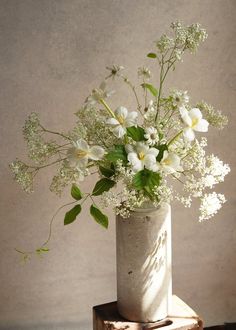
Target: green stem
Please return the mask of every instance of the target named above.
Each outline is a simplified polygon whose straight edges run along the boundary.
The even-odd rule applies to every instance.
[[[41,245],[41,248],[45,246],[50,241],[52,234],[52,226],[55,218],[59,212],[59,211],[65,207],[73,204],[77,202],[78,201],[74,201],[63,205],[57,209],[57,210],[53,216],[49,224],[49,232],[47,240]]]
[[[161,63],[160,78],[159,78],[160,80],[158,93],[157,104],[157,110],[155,118],[155,123],[157,120],[159,111],[160,103],[161,96],[163,83],[164,82],[163,77],[164,62],[164,58],[162,54]]]
[[[167,145],[170,146],[173,142],[174,144],[174,142],[183,132],[183,130],[182,130],[176,134],[168,143]]]
[[[116,118],[115,114],[114,113],[109,106],[105,101],[104,99],[100,99],[100,102],[106,109],[112,117]]]

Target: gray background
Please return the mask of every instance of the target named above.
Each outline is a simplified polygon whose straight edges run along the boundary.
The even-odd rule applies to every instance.
[[[213,220],[199,224],[196,209],[184,209],[178,204],[173,204],[173,276],[174,292],[187,302],[205,319],[206,325],[220,324],[226,321],[236,321],[236,279],[235,180],[235,103],[236,99],[235,44],[235,28],[236,0],[181,1],[125,0],[67,0],[30,0],[0,0],[0,66],[1,74],[0,97],[1,152],[0,163],[1,182],[0,303],[0,329],[91,329],[91,306],[115,300],[115,264],[114,217],[110,210],[110,228],[107,232],[101,228],[84,212],[77,223],[63,229],[63,212],[59,215],[54,228],[50,254],[42,259],[35,259],[23,266],[13,248],[31,249],[38,246],[46,236],[50,217],[60,205],[70,200],[67,193],[60,199],[48,191],[48,184],[54,170],[46,170],[39,178],[33,195],[26,195],[12,179],[7,164],[16,157],[26,158],[25,147],[20,131],[26,116],[33,111],[39,111],[44,125],[54,129],[68,129],[72,127],[75,119],[73,115],[91,89],[99,84],[104,76],[106,65],[117,63],[124,65],[133,79],[137,80],[136,69],[142,64],[146,54],[153,49],[152,44],[163,32],[167,32],[171,22],[179,19],[188,24],[199,21],[208,31],[209,37],[196,56],[186,56],[184,61],[169,78],[168,85],[188,90],[194,101],[203,99],[223,110],[229,117],[229,127],[221,132],[211,130],[209,134],[209,152],[214,152],[231,164],[232,172],[219,189],[227,196],[228,203]],[[133,99],[131,95],[123,104],[132,107]]]

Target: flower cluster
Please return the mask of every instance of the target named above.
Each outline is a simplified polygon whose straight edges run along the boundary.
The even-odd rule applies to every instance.
[[[169,202],[175,199],[190,208],[193,198],[198,198],[200,202],[200,221],[211,218],[221,207],[225,200],[224,195],[207,192],[225,179],[231,168],[214,155],[206,155],[207,141],[203,134],[207,133],[211,126],[221,129],[227,122],[227,117],[203,101],[192,105],[188,91],[180,90],[164,91],[164,83],[166,76],[187,51],[195,52],[200,44],[208,36],[198,23],[186,27],[177,21],[171,25],[173,36],[162,35],[156,43],[156,51],[147,55],[152,61],[156,61],[160,67],[159,86],[151,81],[152,75],[150,69],[144,66],[138,68],[138,77],[143,82],[136,87],[124,73],[124,67],[116,65],[108,67],[109,74],[98,88],[94,88],[76,114],[78,122],[70,132],[64,133],[52,131],[43,127],[37,114],[33,113],[26,121],[23,132],[29,151],[29,158],[34,163],[29,165],[17,160],[10,165],[16,180],[28,192],[32,191],[34,176],[44,167],[57,166],[57,171],[52,180],[50,190],[60,195],[66,186],[71,185],[71,194],[77,204],[65,216],[65,224],[72,223],[80,212],[84,202],[90,200],[92,204],[90,208],[91,216],[104,227],[108,227],[108,219],[98,205],[99,203],[104,208],[112,206],[116,213],[126,218],[135,209],[147,203],[157,206],[164,202]],[[113,108],[111,98],[114,92],[107,84],[115,79],[120,80],[133,95],[136,105],[128,109],[124,102]],[[85,186],[82,193],[80,186],[87,176],[93,176],[97,179],[92,192],[87,192]],[[45,140],[49,135],[54,139],[49,141]],[[182,185],[179,191],[175,190],[180,183]]]

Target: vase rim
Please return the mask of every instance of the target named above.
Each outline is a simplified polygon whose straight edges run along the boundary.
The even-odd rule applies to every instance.
[[[134,212],[153,212],[159,210],[164,207],[170,204],[166,203],[163,203],[156,206],[154,206],[151,202],[147,202],[145,205],[145,203],[140,207],[134,208],[131,212],[131,213]]]

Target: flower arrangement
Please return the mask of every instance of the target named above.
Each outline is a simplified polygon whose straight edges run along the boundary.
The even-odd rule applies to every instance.
[[[231,169],[215,156],[206,154],[207,139],[200,133],[206,133],[210,126],[221,129],[227,124],[227,117],[205,102],[201,102],[192,105],[187,91],[173,90],[168,93],[164,92],[164,83],[167,75],[183,57],[186,52],[195,53],[200,43],[207,39],[207,32],[198,24],[184,26],[179,22],[171,24],[172,36],[162,35],[155,45],[155,50],[146,56],[159,66],[159,78],[158,85],[150,82],[152,77],[150,69],[142,66],[138,70],[139,84],[135,87],[126,75],[123,67],[115,65],[107,68],[109,73],[100,87],[93,90],[77,113],[77,123],[71,131],[62,133],[49,130],[41,124],[38,114],[32,113],[26,121],[23,130],[23,134],[28,146],[28,155],[33,165],[29,165],[18,159],[10,164],[16,180],[26,192],[32,192],[34,179],[40,170],[49,166],[57,166],[57,171],[50,185],[50,190],[59,195],[66,186],[70,185],[74,206],[65,214],[64,225],[72,223],[80,213],[85,201],[91,201],[90,214],[103,227],[108,228],[108,218],[102,209],[112,205],[116,213],[125,218],[129,217],[130,212],[146,203],[151,203],[155,206],[176,199],[186,207],[190,207],[193,197],[200,199],[200,221],[211,218],[221,207],[225,200],[225,195],[206,192],[222,181]],[[113,91],[107,90],[108,82],[112,83],[113,79],[118,79],[133,93],[136,106],[129,110],[123,105],[113,108],[110,101]],[[97,173],[99,178],[91,192],[82,192],[78,183]],[[37,252],[47,251],[45,243]],[[178,184],[182,185],[178,191]]]

